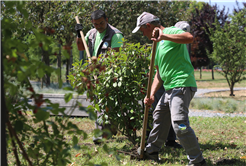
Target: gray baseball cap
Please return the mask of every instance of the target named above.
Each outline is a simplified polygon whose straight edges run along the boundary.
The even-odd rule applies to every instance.
[[[188,22],[186,21],[180,21],[178,22],[174,25],[174,26],[181,29],[186,32],[190,32],[190,26]]]
[[[135,28],[132,32],[132,33],[136,33],[142,25],[146,25],[144,24],[149,23],[155,21],[159,21],[159,18],[158,17],[153,15],[153,14],[147,12],[143,12],[137,19],[137,24]]]

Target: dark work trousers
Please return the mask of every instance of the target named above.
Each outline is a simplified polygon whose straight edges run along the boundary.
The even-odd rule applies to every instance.
[[[152,131],[153,124],[152,117],[153,111],[154,111],[159,100],[163,94],[165,90],[163,86],[163,84],[159,89],[154,96],[155,98],[155,100],[153,104],[152,103],[152,108],[149,109],[149,117],[148,115],[149,119],[148,117],[149,120],[147,126],[146,136],[146,140],[148,139],[151,129]],[[173,125],[171,125],[167,139],[167,141],[175,141],[176,139],[176,135],[172,126]]]

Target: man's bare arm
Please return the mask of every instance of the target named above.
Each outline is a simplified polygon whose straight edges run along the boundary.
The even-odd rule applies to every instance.
[[[194,39],[192,34],[188,33],[190,32],[186,32],[179,34],[164,34],[162,30],[162,29],[156,27],[153,32],[152,35],[153,36],[154,36],[156,32],[155,29],[159,30],[158,33],[159,31],[159,36],[156,38],[151,38],[151,40],[158,42],[162,40],[168,40],[176,43],[183,44],[187,44],[192,43]]]
[[[155,94],[159,89],[163,83],[162,79],[160,78],[158,66],[156,66],[157,70],[156,74],[155,75],[154,80],[152,84],[151,89],[150,98],[147,98],[147,96],[145,97],[144,102],[144,103],[150,107],[152,103],[154,103],[155,98],[154,97]]]
[[[163,82],[159,74],[159,70],[158,66],[156,66],[157,70],[157,72],[156,73],[152,84],[150,96],[153,96],[159,89],[163,83]]]
[[[80,51],[84,51],[85,49],[84,45],[81,38],[77,38],[76,41],[78,50]]]

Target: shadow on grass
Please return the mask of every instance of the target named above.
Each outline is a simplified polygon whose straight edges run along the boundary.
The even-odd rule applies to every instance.
[[[225,165],[242,166],[246,166],[246,161],[244,160],[237,159],[233,158],[223,157],[218,158],[217,156],[212,156],[212,155],[208,157],[210,158],[205,161],[207,161],[207,165]],[[225,143],[227,144],[219,143],[211,144],[207,143],[209,144],[200,144],[200,147],[202,151],[214,151],[222,149],[225,150],[225,153],[229,153],[227,151],[230,149],[240,149],[236,146],[238,145],[233,144]],[[222,156],[223,156],[223,154],[219,154]]]
[[[180,149],[169,147],[162,147],[159,156],[161,160],[160,164],[175,164],[180,163],[178,164],[184,165],[188,163],[188,159],[183,156],[186,156],[186,153],[184,149]],[[232,158],[220,157],[218,160],[218,156],[208,156],[210,157],[205,156],[207,157],[206,161],[208,166],[220,165],[237,166],[246,166],[246,161],[238,159]],[[239,149],[233,144],[229,144],[217,143],[215,144],[200,144],[200,147],[202,151],[215,151],[221,149],[226,149],[227,147],[227,150],[232,149]],[[132,146],[131,144],[127,144],[122,148],[118,149],[119,151],[117,152],[125,153],[125,155],[129,155],[131,156],[131,160],[138,160],[139,162],[139,158],[133,157],[137,154],[133,151],[136,151],[136,147]]]
[[[237,146],[238,145],[236,145],[232,143],[233,144],[225,143],[227,144],[218,143],[214,143],[212,144],[200,144],[200,148],[203,150],[211,150],[226,149],[238,149]]]

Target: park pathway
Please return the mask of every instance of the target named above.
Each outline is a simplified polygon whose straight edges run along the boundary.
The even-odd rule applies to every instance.
[[[59,103],[60,107],[66,108],[65,112],[66,112],[67,115],[70,111],[69,111],[76,100],[76,98],[71,99],[67,104],[64,100],[64,94],[51,94],[45,93],[47,94],[43,94],[44,99],[48,99],[53,103]],[[221,116],[219,117],[226,116],[245,116],[246,118],[246,114],[229,114],[221,113],[209,110],[190,110],[190,112],[189,116],[199,116],[208,117]],[[204,98],[204,94],[207,93],[213,92],[228,91],[229,89],[230,88],[227,88],[223,89],[198,89],[198,90],[195,95],[194,98]],[[86,117],[89,115],[84,111],[80,110],[79,108],[75,108],[75,109],[71,115],[73,117]],[[78,100],[83,106],[84,108],[92,104],[90,102],[86,100],[86,95],[83,95],[79,96]],[[246,87],[242,87],[244,88],[234,88],[234,90],[245,90],[246,88]],[[33,103],[32,99],[28,101],[31,103]]]

